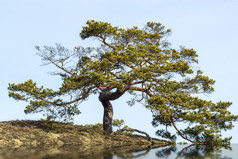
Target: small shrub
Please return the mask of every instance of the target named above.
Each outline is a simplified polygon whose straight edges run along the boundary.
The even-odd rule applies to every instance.
[[[122,119],[118,120],[120,119],[114,119],[112,123],[112,125],[119,128],[120,130],[121,128],[121,126],[125,124],[124,120]]]
[[[65,125],[56,123],[51,123],[51,124],[49,128],[51,130],[62,131],[66,131]]]

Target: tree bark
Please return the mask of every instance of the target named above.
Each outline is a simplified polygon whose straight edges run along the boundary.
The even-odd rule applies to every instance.
[[[103,124],[103,130],[110,133],[112,132],[112,128],[113,112],[113,108],[109,100],[102,101],[100,100],[104,108]]]
[[[104,89],[100,95],[99,94],[99,99],[102,104],[104,108],[103,125],[103,130],[110,133],[112,132],[112,128],[113,112],[113,108],[111,102],[110,104],[110,100],[115,100],[117,99],[125,93],[125,90],[123,91],[118,90],[114,92],[110,92],[110,89],[106,89],[108,88]]]

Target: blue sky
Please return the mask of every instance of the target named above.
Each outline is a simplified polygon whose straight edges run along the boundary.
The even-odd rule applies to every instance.
[[[233,114],[238,114],[238,94],[237,96],[238,85],[237,81],[238,77],[238,54],[237,50],[238,42],[238,0],[145,0],[147,1],[138,0],[68,0],[0,0],[0,71],[1,75],[0,92],[1,105],[0,121],[29,119],[36,120],[42,118],[41,114],[26,115],[23,111],[27,103],[22,102],[18,102],[8,97],[8,83],[19,83],[31,79],[39,84],[51,88],[57,89],[60,85],[61,80],[56,76],[52,76],[47,72],[57,70],[52,66],[40,66],[41,62],[40,57],[36,56],[35,45],[53,45],[57,42],[70,48],[80,45],[86,46],[92,44],[92,40],[80,41],[79,34],[86,21],[91,19],[109,22],[116,26],[125,27],[137,26],[141,27],[149,21],[160,22],[168,28],[172,29],[172,34],[168,39],[175,48],[181,45],[195,49],[199,56],[199,67],[205,74],[216,80],[215,91],[212,95],[200,96],[215,102],[220,100],[234,102],[230,109]],[[143,130],[154,136],[156,129],[151,126],[151,113],[141,105],[136,105],[132,107],[127,106],[126,102],[129,98],[125,95],[117,101],[113,102],[114,110],[114,118],[120,119],[124,119],[127,125],[131,127]],[[97,96],[91,96],[89,100],[79,106],[82,114],[76,117],[74,121],[77,124],[91,124],[102,122],[103,108],[98,100]],[[224,136],[233,136],[232,143],[238,143],[238,123],[235,123],[236,127],[232,131],[224,132]]]

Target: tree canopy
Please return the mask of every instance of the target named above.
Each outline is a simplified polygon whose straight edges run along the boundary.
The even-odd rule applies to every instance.
[[[157,135],[174,140],[176,139],[176,134],[172,134],[168,131],[167,127],[174,127],[178,135],[185,139],[194,143],[211,144],[227,144],[231,138],[222,139],[221,131],[231,129],[233,126],[232,122],[237,120],[237,116],[232,114],[228,109],[232,102],[221,102],[215,103],[199,98],[198,94],[211,93],[215,90],[213,87],[215,80],[203,75],[203,72],[195,67],[198,63],[198,55],[195,50],[183,47],[176,49],[172,48],[166,39],[171,32],[171,29],[166,29],[161,23],[149,22],[141,29],[135,26],[131,28],[126,28],[114,27],[110,23],[91,20],[86,23],[87,25],[83,27],[80,36],[83,39],[93,38],[96,41],[93,47],[76,47],[70,50],[59,44],[53,47],[49,46],[36,46],[37,53],[46,64],[53,64],[61,71],[53,73],[62,77],[62,84],[58,90],[54,90],[40,86],[31,80],[18,84],[9,84],[9,96],[17,100],[23,100],[30,104],[26,106],[25,113],[33,113],[44,112],[48,119],[63,119],[67,121],[72,119],[74,115],[80,114],[78,105],[92,94],[98,94],[99,99],[104,108],[103,127],[105,131],[112,132],[113,108],[110,101],[118,99],[126,92],[132,94],[132,99],[128,102],[129,106],[139,102],[152,112],[153,119],[152,124],[160,129],[156,133]],[[176,123],[185,123],[189,126],[184,129],[180,129]]]

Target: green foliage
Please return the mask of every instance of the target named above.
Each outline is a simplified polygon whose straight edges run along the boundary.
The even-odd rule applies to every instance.
[[[102,129],[103,128],[103,124],[99,123],[95,124],[94,123],[93,127]]]
[[[112,124],[114,126],[119,128],[120,130],[121,128],[121,126],[125,124],[124,120],[122,119],[118,120],[120,119],[113,119]]]
[[[103,128],[103,124],[99,123],[95,123],[97,124],[90,124],[80,125],[87,129],[91,129],[93,131],[98,130],[102,130]]]
[[[56,123],[55,122],[51,123],[51,125],[49,127],[50,130],[60,131],[61,132],[65,132],[66,130],[66,125],[65,125],[61,123]]]
[[[130,135],[133,134],[133,131],[126,131],[126,130],[132,129],[129,126],[126,125],[122,129],[119,130],[119,132],[121,132],[121,130],[124,130],[123,133],[128,134]],[[124,129],[125,129],[125,130]]]
[[[156,127],[161,125],[165,128],[157,131],[157,135],[175,140],[175,135],[171,135],[167,130],[168,127],[174,127],[178,135],[187,140],[195,143],[212,144],[225,144],[229,143],[230,138],[222,139],[221,131],[232,129],[233,125],[232,123],[237,120],[237,116],[232,114],[228,109],[232,103],[228,102],[222,102],[215,103],[199,98],[198,94],[213,93],[215,80],[203,75],[202,71],[194,67],[198,62],[198,55],[194,49],[182,47],[178,49],[171,48],[167,40],[167,36],[171,33],[171,29],[166,29],[161,23],[149,22],[141,29],[135,26],[131,28],[121,28],[112,26],[110,23],[91,20],[86,23],[80,34],[82,39],[92,38],[100,41],[99,47],[96,42],[94,47],[76,47],[71,50],[65,48],[59,44],[54,47],[45,46],[36,48],[44,64],[53,64],[62,72],[54,72],[54,74],[59,75],[63,81],[59,89],[55,91],[44,87],[39,87],[31,80],[18,84],[9,84],[9,96],[17,100],[27,101],[30,104],[26,106],[25,113],[33,113],[44,112],[48,119],[61,119],[64,121],[71,120],[73,116],[79,114],[78,104],[86,99],[92,94],[100,94],[106,91],[110,97],[108,100],[113,100],[117,99],[127,91],[134,97],[128,102],[131,106],[137,102],[143,103],[152,113],[153,117],[152,124]],[[181,122],[189,125],[186,129],[181,130],[175,125]],[[113,123],[120,127],[123,122],[118,120]]]
[[[175,141],[177,139],[176,135],[171,135],[171,133],[162,129],[163,130],[158,130],[156,131],[156,135],[160,136],[164,138],[169,139],[172,141]]]
[[[47,116],[48,121],[49,120],[62,119],[63,121],[67,121],[71,120],[74,115],[80,114],[80,112],[78,109],[76,104],[65,104],[62,99],[58,99],[52,100],[60,93],[56,92],[55,92],[51,89],[44,89],[43,85],[42,87],[37,87],[36,83],[31,80],[29,80],[25,82],[17,85],[13,83],[14,84],[9,84],[9,97],[11,97],[17,100],[21,100],[25,101],[29,103],[24,111],[26,114],[33,113],[43,112],[44,114],[42,115]]]

